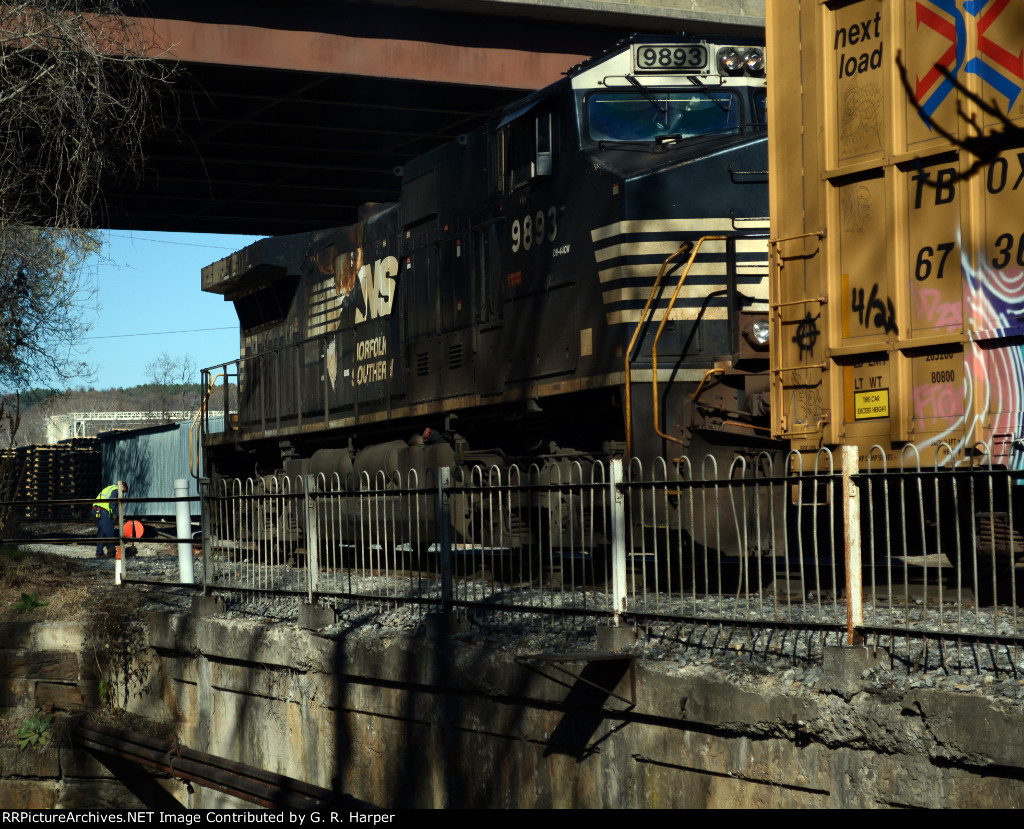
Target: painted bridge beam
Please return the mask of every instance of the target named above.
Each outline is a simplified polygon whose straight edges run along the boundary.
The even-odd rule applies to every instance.
[[[178,63],[173,129],[146,141],[147,164],[141,180],[107,180],[103,210],[96,220],[112,228],[268,234],[299,232],[353,222],[362,203],[396,200],[400,186],[393,169],[471,129],[525,93],[552,83],[578,62],[607,50],[632,31],[733,31],[740,35],[758,35],[764,22],[764,0],[545,0],[396,0],[387,4],[368,0],[249,0],[245,3],[211,3],[207,0],[149,0],[140,26],[153,39],[151,54]]]

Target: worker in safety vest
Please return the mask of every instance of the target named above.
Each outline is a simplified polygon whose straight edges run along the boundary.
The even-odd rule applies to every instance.
[[[96,521],[98,538],[114,538],[117,534],[114,522],[120,513],[114,511],[119,510],[120,506],[118,500],[121,495],[127,495],[128,489],[126,482],[121,481],[105,488],[99,493],[93,505],[93,515]],[[116,543],[100,541],[97,545],[95,557],[104,557],[104,545],[107,549],[107,555],[114,556],[116,548]]]

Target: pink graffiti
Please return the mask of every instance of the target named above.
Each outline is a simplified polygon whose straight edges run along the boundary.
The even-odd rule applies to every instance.
[[[913,391],[914,403],[914,409],[918,420],[931,419],[953,419],[963,416],[963,396],[955,383],[929,384],[916,386]]]
[[[942,302],[942,295],[940,290],[914,286],[915,317],[930,324],[923,327],[936,328],[943,328],[947,331],[956,331],[962,327],[963,319],[963,310],[961,302]]]
[[[936,430],[940,432],[927,440],[928,445],[949,442],[955,453],[999,437],[992,445],[992,463],[1024,469],[1024,453],[1010,450],[1012,439],[1024,436],[1024,348],[1019,344],[1024,328],[1024,269],[1013,267],[999,269],[990,266],[991,257],[983,252],[974,263],[964,251],[961,260],[964,281],[962,302],[943,302],[940,290],[911,283],[911,293],[915,318],[921,321],[919,328],[970,332],[970,338],[964,345],[964,375],[961,382],[922,385],[913,389],[915,423],[924,431]]]
[[[969,351],[967,366],[979,391],[983,390],[988,400],[987,410],[994,413],[1013,413],[1020,419],[1024,401],[1024,361],[1021,347],[998,338],[988,343],[982,339]],[[1009,329],[1019,316],[1020,296],[1009,296],[1004,292],[1021,286],[1021,272],[1018,268],[1002,271],[985,269],[980,280],[976,275],[968,273],[968,285],[971,290],[967,297],[976,331]]]

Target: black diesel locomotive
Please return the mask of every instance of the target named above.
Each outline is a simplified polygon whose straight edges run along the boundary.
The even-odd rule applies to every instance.
[[[541,480],[564,479],[568,463],[587,465],[615,454],[641,458],[717,455],[725,471],[738,451],[754,456],[770,435],[768,414],[767,275],[768,191],[763,48],[678,37],[636,37],[576,67],[562,80],[510,106],[496,120],[405,165],[399,204],[366,205],[357,225],[260,241],[202,270],[202,288],[233,301],[242,327],[237,429],[205,436],[207,472],[215,478],[339,472],[341,480],[449,466],[459,469],[536,464]]]

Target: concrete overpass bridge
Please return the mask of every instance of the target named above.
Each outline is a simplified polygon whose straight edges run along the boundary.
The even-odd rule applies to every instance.
[[[179,62],[181,73],[177,86],[178,122],[172,132],[147,143],[148,164],[143,180],[108,183],[106,227],[150,230],[279,234],[352,222],[361,203],[396,199],[400,187],[393,168],[469,129],[524,92],[544,86],[584,58],[602,52],[631,31],[729,31],[739,35],[757,35],[763,27],[764,0],[397,0],[387,3],[358,0],[252,0],[230,3],[189,0],[149,0],[144,25],[152,31],[158,50]]]

